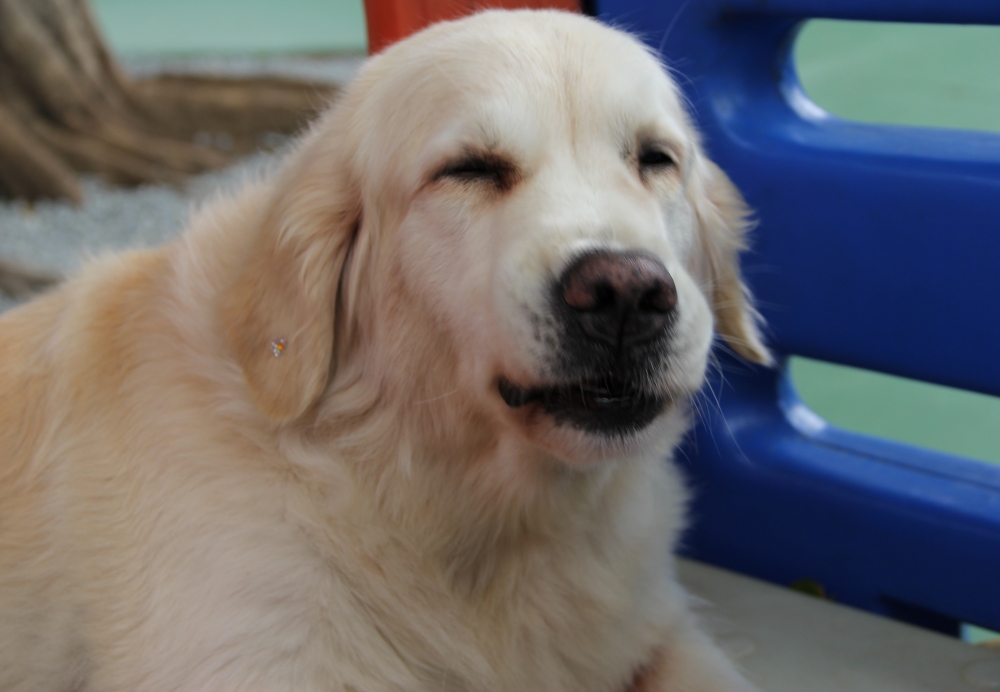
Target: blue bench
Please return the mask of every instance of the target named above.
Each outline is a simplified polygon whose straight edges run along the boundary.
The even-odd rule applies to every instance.
[[[677,72],[712,156],[742,190],[759,219],[751,252],[744,257],[745,272],[769,326],[770,342],[781,358],[795,354],[1000,396],[1000,134],[853,123],[822,113],[802,92],[791,62],[791,49],[802,22],[812,17],[888,21],[1000,24],[1000,2],[980,0],[597,0],[595,10],[600,19],[640,34]],[[785,585],[802,578],[816,579],[839,601],[954,635],[963,621],[1000,630],[1000,467],[847,432],[826,424],[802,405],[784,369],[759,369],[721,355],[724,378],[715,377],[701,423],[680,457],[697,495],[691,512],[694,524],[683,549],[691,557]]]

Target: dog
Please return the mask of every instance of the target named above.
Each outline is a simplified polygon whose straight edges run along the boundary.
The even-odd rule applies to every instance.
[[[2,316],[0,330],[0,690],[43,692],[232,691],[447,692],[746,692],[753,689],[700,628],[675,574],[672,550],[683,523],[686,491],[668,458],[690,424],[689,403],[701,386],[716,335],[750,362],[771,362],[738,263],[748,212],[736,189],[704,153],[674,83],[653,55],[633,37],[582,16],[550,11],[491,11],[428,28],[373,57],[338,102],[309,129],[279,171],[199,211],[172,246],[97,259],[55,290]]]

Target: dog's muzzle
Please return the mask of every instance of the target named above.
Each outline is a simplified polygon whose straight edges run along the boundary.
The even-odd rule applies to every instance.
[[[509,407],[516,408],[536,403],[557,421],[598,434],[616,436],[634,433],[649,425],[663,410],[669,399],[654,382],[663,362],[669,329],[674,319],[677,297],[674,281],[660,260],[646,252],[597,250],[580,256],[568,266],[553,289],[552,309],[561,330],[559,351],[554,355],[553,372],[556,383],[525,387],[501,378],[497,390]]]

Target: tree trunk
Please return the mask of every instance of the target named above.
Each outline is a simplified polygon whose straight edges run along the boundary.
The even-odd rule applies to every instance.
[[[130,185],[152,182],[177,183],[189,174],[223,166],[235,157],[257,149],[267,132],[289,134],[297,130],[333,97],[333,87],[286,79],[163,76],[133,81],[122,72],[102,41],[86,0],[0,0],[0,193],[21,198],[60,197],[81,201],[77,172],[93,172],[112,183]]]

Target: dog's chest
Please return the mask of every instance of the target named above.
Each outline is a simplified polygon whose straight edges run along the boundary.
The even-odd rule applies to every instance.
[[[190,569],[190,554],[175,562],[186,567],[180,575],[161,569],[152,585],[171,598],[150,597],[151,602],[170,603],[140,625],[153,644],[171,649],[169,663],[132,661],[138,668],[176,689],[233,689],[258,679],[295,680],[297,690],[340,690],[362,692],[521,692],[621,692],[658,642],[672,606],[666,567],[672,522],[649,520],[608,534],[543,543],[492,564],[488,554],[478,580],[463,581],[405,538],[364,521],[333,525],[288,509],[305,503],[273,503],[260,497],[257,503],[240,501],[242,522],[228,521],[228,532],[209,531],[195,571]],[[163,634],[178,619],[189,624],[191,636],[164,641]]]
[[[667,603],[664,565],[666,540],[643,546],[640,540],[628,549],[602,554],[589,546],[559,550],[545,546],[494,566],[473,585],[446,573],[402,542],[385,537],[344,558],[342,554],[326,564],[316,564],[312,593],[301,593],[300,625],[330,647],[311,649],[315,657],[304,665],[323,669],[347,687],[370,692],[381,690],[487,692],[542,690],[549,692],[621,692],[662,635],[658,625],[666,620]]]
[[[314,656],[307,665],[325,671],[349,690],[426,692],[521,692],[526,689],[553,692],[622,692],[664,635],[662,628],[679,604],[673,601],[668,566],[670,544],[680,519],[668,508],[680,503],[665,502],[681,492],[673,477],[656,470],[632,497],[629,513],[615,522],[598,522],[586,532],[552,536],[504,553],[487,552],[475,558],[459,555],[450,562],[429,557],[427,549],[392,531],[381,530],[365,521],[350,531],[338,531],[327,541],[312,535],[313,562],[310,591],[300,591],[299,624],[328,646],[311,648]]]

